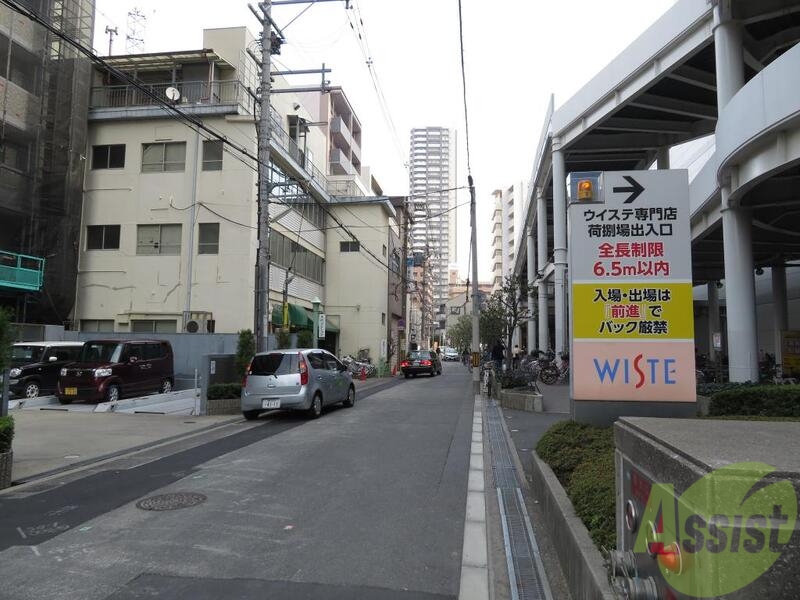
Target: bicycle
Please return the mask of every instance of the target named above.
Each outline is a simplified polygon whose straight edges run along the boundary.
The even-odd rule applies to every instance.
[[[562,383],[569,380],[569,357],[568,353],[561,353],[561,366],[556,366],[554,359],[549,360],[548,364],[543,367],[540,373],[540,378],[543,383],[547,385],[553,385],[557,383]]]

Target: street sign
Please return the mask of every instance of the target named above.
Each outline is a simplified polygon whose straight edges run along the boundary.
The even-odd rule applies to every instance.
[[[577,173],[570,174],[569,235],[572,330],[572,399],[577,400],[696,402],[694,352],[693,308],[688,173],[684,170],[648,171]]]
[[[326,336],[326,316],[324,313],[320,313],[318,323],[318,338],[323,340]]]

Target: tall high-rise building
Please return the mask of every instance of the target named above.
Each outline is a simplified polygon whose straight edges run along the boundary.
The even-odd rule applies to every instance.
[[[92,64],[71,45],[7,6],[0,6],[0,305],[14,309],[18,321],[62,324],[68,317],[74,303],[87,137],[87,115],[92,72]],[[23,4],[72,38],[91,48],[95,13],[94,0],[26,0]]]
[[[412,128],[410,142],[410,208],[414,220],[412,240],[412,251],[428,256],[430,267],[429,280],[432,284],[433,302],[431,313],[438,328],[440,309],[447,302],[449,295],[448,267],[450,262],[455,262],[455,194],[453,190],[455,178],[455,133],[443,127]]]
[[[504,190],[496,190],[493,194],[495,205],[493,216],[492,237],[492,262],[493,290],[502,288],[505,278],[511,275],[514,267],[517,248],[521,242],[522,220],[522,211],[527,187],[524,182],[519,182]]]

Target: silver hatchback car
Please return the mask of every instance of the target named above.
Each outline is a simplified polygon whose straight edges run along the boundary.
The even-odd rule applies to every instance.
[[[255,419],[265,410],[282,409],[305,410],[312,419],[321,416],[323,406],[342,402],[345,407],[352,407],[355,402],[355,387],[348,369],[334,356],[322,349],[287,349],[264,352],[255,355],[246,369],[241,394],[241,409],[244,417],[249,420]]]

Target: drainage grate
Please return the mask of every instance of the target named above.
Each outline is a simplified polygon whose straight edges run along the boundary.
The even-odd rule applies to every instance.
[[[149,497],[137,502],[136,507],[143,510],[154,511],[166,511],[186,508],[198,505],[206,501],[207,497],[202,494],[177,492]]]
[[[512,586],[512,598],[522,600],[551,600],[552,598],[543,565],[540,558],[536,541],[524,502],[509,446],[503,430],[502,416],[494,400],[490,400],[486,410],[489,439],[492,455],[492,472],[497,493],[507,557],[509,576]]]

